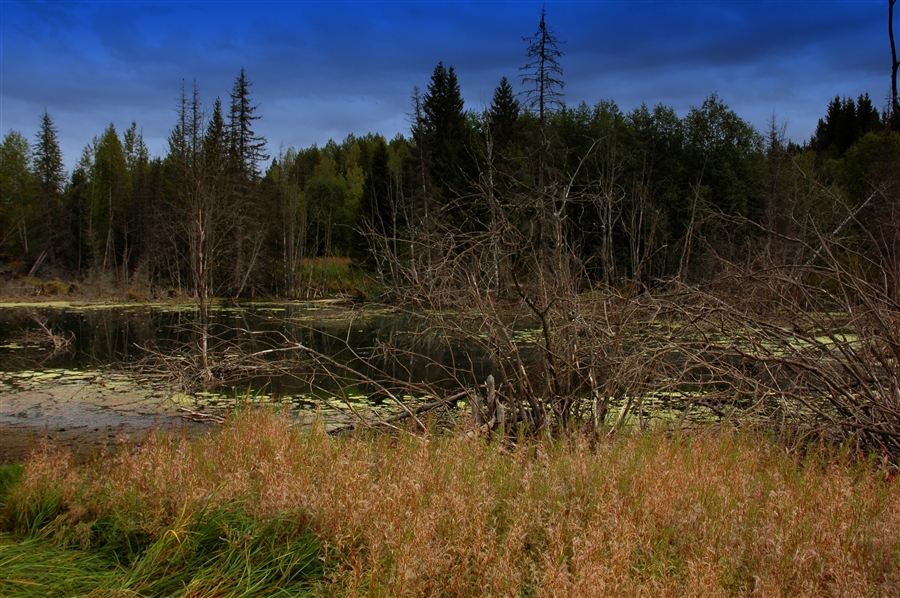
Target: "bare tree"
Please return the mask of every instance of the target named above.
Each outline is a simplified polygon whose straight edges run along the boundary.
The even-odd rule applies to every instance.
[[[900,60],[898,60],[893,28],[893,13],[896,0],[888,0],[889,8],[888,30],[891,49],[891,89],[890,128],[897,128],[895,123],[898,110],[898,93],[897,74],[900,67]]]
[[[558,48],[561,43],[546,23],[546,10],[542,9],[541,20],[537,31],[531,38],[523,38],[528,44],[526,55],[529,61],[520,70],[522,82],[526,87],[526,107],[537,112],[539,129],[537,186],[531,199],[536,213],[532,225],[533,229],[531,242],[538,254],[541,267],[553,267],[558,260],[547,255],[549,247],[559,247],[561,227],[565,213],[559,210],[558,200],[567,198],[558,194],[548,177],[549,130],[548,119],[551,112],[562,105],[564,83],[562,78],[563,72],[559,60],[563,52]]]
[[[563,54],[559,47],[562,42],[558,39],[546,23],[546,12],[545,7],[542,12],[538,30],[532,37],[522,39],[528,43],[526,54],[528,61],[520,70],[523,84],[527,87],[526,94],[526,107],[537,111],[539,123],[539,177],[543,176],[546,165],[546,157],[549,145],[547,130],[547,118],[550,112],[562,104],[564,83],[562,77],[563,71],[559,61]],[[540,178],[538,188],[543,189],[543,179]]]

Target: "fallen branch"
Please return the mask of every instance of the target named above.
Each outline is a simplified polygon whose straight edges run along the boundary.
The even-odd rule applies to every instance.
[[[192,421],[203,423],[211,423],[224,424],[226,420],[222,417],[217,415],[194,411],[185,407],[180,407],[178,411],[186,413]]]

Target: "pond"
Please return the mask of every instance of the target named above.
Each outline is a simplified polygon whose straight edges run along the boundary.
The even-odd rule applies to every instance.
[[[199,311],[194,305],[56,305],[0,306],[0,424],[6,426],[41,421],[60,428],[79,409],[95,407],[88,416],[106,424],[119,422],[99,414],[164,421],[174,415],[220,413],[246,401],[274,404],[300,415],[318,413],[335,425],[349,421],[358,409],[388,415],[398,410],[391,393],[409,404],[430,400],[441,393],[484,382],[490,372],[489,360],[480,346],[457,338],[429,314],[375,306],[323,302],[215,303],[209,310],[209,357],[211,381],[191,379],[184,374],[199,359]],[[54,420],[52,408],[67,405]]]
[[[184,423],[221,421],[231,410],[246,405],[269,405],[305,423],[319,416],[330,428],[394,417],[411,408],[450,397],[447,406],[459,408],[458,417],[472,417],[460,391],[483,385],[490,374],[503,386],[507,399],[524,397],[526,385],[542,384],[547,378],[540,357],[541,332],[533,316],[511,313],[489,319],[484,314],[442,313],[320,300],[303,302],[214,303],[210,308],[206,335],[201,334],[199,308],[189,304],[120,305],[72,305],[66,304],[0,305],[0,437],[10,438],[15,430],[41,430],[62,434],[77,430],[108,431]],[[659,367],[681,376],[659,380],[659,387],[648,386],[626,366],[642,367],[647,330],[658,324],[650,320],[634,327],[637,334],[623,334],[620,345],[590,345],[588,336],[575,365],[582,369],[565,374],[572,385],[568,390],[583,409],[590,409],[592,363],[599,363],[616,384],[597,378],[616,394],[609,397],[606,423],[646,425],[650,418],[679,423],[728,419],[731,408],[755,404],[754,398],[743,399],[726,383],[722,389],[716,369],[735,356],[710,345],[693,361],[668,345],[657,347]],[[206,361],[201,350],[203,337],[208,338]],[[729,403],[721,408],[710,405],[709,400]],[[653,334],[655,341],[666,342],[663,334]]]

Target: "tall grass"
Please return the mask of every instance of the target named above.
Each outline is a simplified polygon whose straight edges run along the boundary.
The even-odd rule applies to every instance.
[[[310,546],[306,531],[316,534],[316,563],[329,563],[314,590],[319,595],[360,596],[887,596],[900,594],[900,487],[880,465],[848,451],[813,447],[798,455],[752,432],[706,431],[677,437],[661,432],[626,434],[600,441],[577,437],[505,446],[457,434],[420,437],[409,435],[332,438],[320,426],[304,432],[271,413],[244,413],[215,435],[194,440],[154,433],[136,450],[80,468],[49,448],[35,454],[4,508],[9,531],[97,552],[112,544],[115,554],[132,555],[118,564],[129,573],[118,578],[118,587],[147,595],[216,595],[217,584],[236,578],[249,580],[258,568],[284,570],[295,581],[312,577],[292,564],[293,554]],[[183,566],[195,574],[168,582]]]
[[[323,295],[350,294],[364,295],[375,294],[381,291],[374,279],[348,257],[319,257],[317,258],[306,258],[302,261],[300,277],[306,287],[307,296],[312,297]]]
[[[6,597],[23,596],[213,596],[308,595],[311,584],[320,574],[322,567],[317,539],[287,517],[261,523],[236,511],[224,509],[193,516],[134,552],[134,546],[115,546],[107,544],[94,549],[75,549],[54,544],[33,536],[14,543],[10,538],[0,538],[0,595]]]

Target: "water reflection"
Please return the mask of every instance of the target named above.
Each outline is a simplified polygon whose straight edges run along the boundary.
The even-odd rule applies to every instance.
[[[230,380],[228,385],[193,394],[199,402],[215,407],[229,395],[265,395],[273,400],[289,403],[298,408],[309,408],[333,399],[360,401],[375,405],[390,402],[384,389],[405,394],[412,387],[436,393],[482,382],[491,371],[490,358],[479,345],[468,343],[436,326],[428,314],[320,303],[257,303],[242,305],[223,303],[213,305],[210,311],[210,351],[225,360],[253,355],[278,366],[277,370],[250,372]],[[153,354],[185,357],[199,348],[198,310],[191,306],[150,305],[138,306],[0,308],[0,371],[10,373],[59,369],[74,371],[132,367]],[[385,385],[376,385],[354,376],[346,369],[317,362],[305,351],[283,349],[297,343]],[[55,351],[41,338],[46,335],[45,329],[72,339],[66,351]]]

